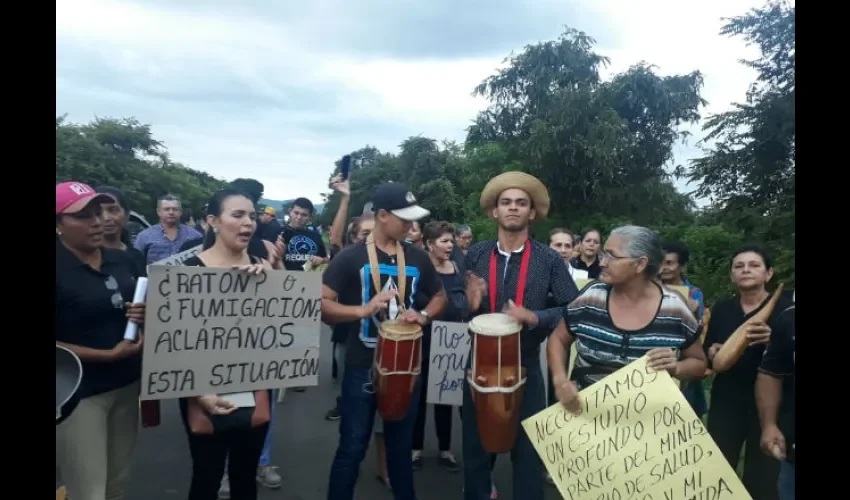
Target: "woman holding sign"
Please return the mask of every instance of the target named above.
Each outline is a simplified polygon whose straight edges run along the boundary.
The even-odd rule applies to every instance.
[[[577,298],[565,308],[565,318],[549,338],[547,354],[557,397],[570,411],[578,412],[582,409],[578,393],[608,375],[644,356],[648,356],[648,365],[655,370],[667,370],[672,376],[681,380],[694,380],[702,377],[706,367],[705,356],[698,341],[698,323],[679,294],[662,288],[654,279],[658,273],[664,255],[658,235],[646,227],[625,226],[613,230],[599,255],[601,269],[600,280],[585,287]],[[570,380],[567,376],[567,353],[574,342],[577,353]]]
[[[448,303],[439,320],[450,322],[466,322],[469,318],[469,304],[465,290],[465,278],[458,270],[458,266],[451,258],[454,247],[454,227],[446,222],[430,222],[423,228],[422,239],[429,256],[437,271],[448,298]],[[434,404],[434,419],[438,442],[439,454],[438,463],[450,472],[458,472],[460,469],[451,451],[452,405]],[[420,399],[417,417],[414,428],[412,458],[413,470],[419,470],[422,466],[422,451],[424,443],[427,408],[427,388],[420,391]],[[439,383],[437,380],[429,380],[431,336],[432,330],[430,323],[423,327],[422,379],[429,384]]]
[[[198,397],[181,398],[179,402],[182,419],[187,433],[192,461],[192,477],[188,500],[209,500],[217,496],[227,464],[230,491],[233,497],[240,500],[257,499],[257,480],[258,466],[273,416],[272,390],[233,394],[209,394]],[[218,268],[235,269],[250,274],[258,275],[273,268],[268,261],[249,254],[248,247],[256,228],[256,215],[253,202],[248,196],[234,189],[225,189],[215,193],[208,204],[208,217],[209,227],[205,236],[203,252],[187,260],[183,265]]]
[[[137,268],[122,250],[104,247],[104,228],[101,204],[115,203],[111,196],[97,193],[89,185],[73,182],[56,184],[56,344],[73,352],[82,361],[83,375],[77,394],[79,402],[73,414],[56,426],[56,462],[69,495],[76,500],[122,498],[138,430],[141,365],[141,342],[123,340],[128,319],[138,324],[144,321],[144,304],[131,304],[138,276]]]

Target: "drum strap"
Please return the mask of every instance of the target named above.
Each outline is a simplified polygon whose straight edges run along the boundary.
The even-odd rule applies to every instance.
[[[397,274],[399,297],[398,301],[399,305],[399,311],[403,312],[405,308],[406,278],[406,264],[403,245],[396,241],[397,255]],[[376,246],[373,236],[370,234],[366,240],[367,253],[370,265],[372,279],[376,294],[379,293],[382,287],[380,277],[380,272]]]
[[[526,241],[522,256],[517,286],[516,296],[514,301],[517,306],[522,307],[523,303],[531,252],[531,241]],[[495,248],[490,257],[489,268],[489,282],[490,312],[493,313],[497,312],[496,308],[497,298],[497,283],[501,282],[498,275],[498,248]],[[508,296],[506,291],[506,298]],[[509,261],[505,264],[508,265]]]

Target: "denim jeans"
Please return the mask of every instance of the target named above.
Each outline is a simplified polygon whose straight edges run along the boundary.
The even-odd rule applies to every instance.
[[[370,369],[353,369],[346,366],[342,380],[342,389],[340,405],[341,417],[339,427],[340,438],[331,468],[327,500],[353,500],[355,488],[361,463],[366,455],[371,440],[377,405],[376,397],[372,387]],[[417,381],[405,418],[400,421],[384,421],[384,428],[388,472],[393,494],[395,500],[416,500],[411,462],[412,438],[414,424],[417,413],[421,383]]]
[[[513,498],[527,500],[543,500],[543,477],[545,470],[541,459],[521,425],[521,421],[543,410],[546,405],[546,393],[538,354],[522,359],[522,364],[526,369],[526,380],[523,398],[519,409],[520,415],[514,447],[511,451],[513,482]],[[491,491],[491,455],[482,448],[473,401],[468,383],[464,379],[463,394],[464,415],[462,419],[463,437],[464,500],[489,500]]]
[[[265,437],[264,444],[259,461],[258,466],[267,466],[271,465],[270,456],[270,452],[272,437],[272,429],[274,420],[274,416],[278,390],[271,390],[270,409],[270,419]],[[225,471],[227,469],[229,461],[226,457],[225,464]]]
[[[795,464],[783,461],[780,467],[778,486],[779,500],[795,500]]]

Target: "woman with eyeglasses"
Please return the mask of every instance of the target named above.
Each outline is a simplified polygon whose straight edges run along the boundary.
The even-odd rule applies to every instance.
[[[136,440],[139,417],[138,399],[141,370],[141,334],[137,341],[123,340],[127,320],[143,325],[144,303],[131,304],[139,272],[123,250],[104,247],[104,228],[101,204],[116,203],[112,196],[97,193],[88,185],[76,182],[56,184],[56,344],[70,350],[80,358],[83,368],[82,380],[77,394],[80,400],[74,412],[56,428],[56,462],[70,498],[82,500],[99,500],[124,497],[124,488]]]
[[[686,381],[702,378],[707,362],[698,337],[699,325],[683,299],[678,293],[665,289],[655,281],[664,255],[658,235],[647,227],[625,226],[613,230],[600,254],[600,281],[587,285],[575,300],[566,307],[564,318],[549,338],[547,352],[557,399],[571,411],[581,410],[578,393],[606,376],[646,355],[650,367],[656,370],[666,370],[675,378]],[[577,353],[570,381],[567,377],[567,353],[574,342]]]

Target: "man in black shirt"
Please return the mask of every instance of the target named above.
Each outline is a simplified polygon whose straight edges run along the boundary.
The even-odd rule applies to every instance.
[[[283,228],[281,232],[286,249],[283,262],[286,269],[292,271],[303,271],[305,264],[309,261],[312,267],[317,267],[328,262],[327,253],[322,239],[318,232],[307,227],[310,220],[314,214],[314,206],[308,198],[298,198],[293,201],[289,211],[289,221]]]
[[[777,321],[777,328],[772,332],[770,341],[759,368],[755,391],[762,432],[761,437],[761,448],[766,454],[782,461],[778,481],[779,500],[795,500],[795,391],[796,387],[795,350],[795,305],[782,312]]]
[[[482,241],[470,247],[465,256],[465,269],[475,275],[468,280],[467,293],[470,300],[470,310],[478,314],[504,312],[523,325],[520,338],[522,362],[527,377],[522,402],[518,409],[521,421],[544,409],[546,401],[543,376],[539,360],[541,343],[556,328],[563,316],[563,308],[579,294],[560,255],[554,250],[530,237],[529,226],[532,221],[545,219],[550,201],[546,187],[535,177],[519,172],[507,172],[492,179],[482,191],[480,203],[483,210],[493,217],[499,224],[497,240]],[[464,384],[463,419],[464,499],[469,500],[487,500],[491,493],[491,457],[482,446],[468,379]],[[512,454],[513,470],[513,498],[527,500],[542,500],[544,469],[540,458],[525,432],[519,427]]]
[[[390,183],[378,187],[372,196],[376,227],[366,241],[347,247],[337,254],[323,275],[323,321],[329,324],[360,322],[349,334],[340,401],[340,440],[331,468],[328,500],[353,500],[360,464],[366,454],[371,436],[377,401],[372,384],[372,368],[380,321],[392,319],[423,325],[442,312],[448,301],[440,279],[427,253],[411,245],[402,243],[413,222],[425,217],[430,213],[416,204],[416,198],[401,185]],[[384,421],[384,430],[389,478],[396,499],[415,499],[411,458],[413,428],[422,384],[418,382],[411,397],[406,417],[400,421]],[[399,255],[402,251],[404,256],[404,296],[399,298]],[[370,248],[375,248],[379,283],[374,283],[369,255]],[[419,293],[431,299],[425,308],[419,311],[414,310],[414,304]]]
[[[262,214],[258,218],[260,223],[263,225],[261,237],[266,240],[275,243],[283,228],[276,218],[276,210],[272,207],[265,207]],[[257,230],[260,230],[259,225]]]

